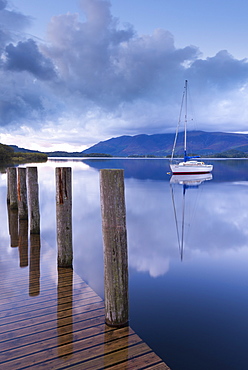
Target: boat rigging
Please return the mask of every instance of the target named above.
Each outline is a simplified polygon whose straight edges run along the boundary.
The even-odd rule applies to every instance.
[[[179,118],[177,126],[176,133],[171,156],[170,167],[172,174],[201,174],[210,173],[213,169],[213,164],[206,164],[201,161],[191,160],[195,158],[199,158],[199,156],[189,156],[187,153],[187,122],[188,118],[187,116],[188,94],[188,82],[186,79],[185,83],[180,111]],[[181,118],[183,114],[184,109],[184,158],[183,162],[173,163],[173,162],[178,135],[181,122]]]

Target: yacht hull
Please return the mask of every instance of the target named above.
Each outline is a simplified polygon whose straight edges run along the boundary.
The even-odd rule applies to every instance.
[[[175,174],[182,174],[186,175],[191,174],[203,174],[210,173],[213,169],[213,165],[202,164],[196,165],[191,165],[186,163],[188,162],[182,162],[184,163],[175,164],[171,164],[170,167],[172,173]]]

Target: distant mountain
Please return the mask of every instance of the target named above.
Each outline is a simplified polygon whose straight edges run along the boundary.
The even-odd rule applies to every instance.
[[[119,157],[138,156],[150,156],[163,157],[170,156],[172,149],[175,135],[171,133],[166,134],[158,134],[150,135],[142,134],[134,136],[122,136],[99,142],[86,150],[81,152],[44,152],[50,157],[86,157],[109,156]],[[220,157],[242,157],[242,153],[248,156],[248,134],[243,134],[216,132],[190,131],[187,136],[187,144],[188,154],[196,154],[202,156],[215,156],[221,153]],[[175,152],[175,156],[182,156],[184,144],[183,141],[183,133],[179,133]],[[20,148],[15,145],[10,145],[14,152],[33,153],[40,153],[42,152]]]
[[[167,156],[171,155],[175,135],[169,133],[167,134],[160,134],[148,135],[144,134],[133,136],[122,136],[99,142],[93,146],[82,152],[82,154],[99,153],[103,153],[115,156],[163,156]],[[193,131],[188,133],[187,140],[188,154],[198,154],[202,156],[214,155],[218,153],[234,150],[239,152],[248,153],[248,134],[225,133],[221,132],[213,132]],[[179,133],[175,155],[182,155],[183,151],[183,133]]]

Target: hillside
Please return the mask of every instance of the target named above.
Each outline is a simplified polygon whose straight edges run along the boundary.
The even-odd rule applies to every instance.
[[[22,163],[40,162],[44,162],[47,161],[47,154],[36,151],[27,150],[22,148],[18,148],[17,146],[13,145],[9,146],[4,144],[0,144],[0,161],[1,165],[5,164],[6,165],[10,165]]]
[[[99,153],[105,153],[114,156],[140,156],[144,155],[163,156],[170,156],[172,150],[174,138],[174,134],[159,134],[149,135],[141,134],[143,135],[129,136],[123,136],[100,142],[84,151],[82,154]],[[239,152],[248,153],[248,134],[225,133],[221,132],[213,132],[193,131],[188,133],[187,141],[188,145],[188,153],[196,153],[202,156],[208,156],[227,151],[234,150]],[[176,147],[175,155],[182,155],[183,151],[183,133],[179,134],[177,149]]]
[[[158,157],[165,157],[171,155],[175,134],[157,134],[151,135],[141,134],[134,136],[122,136],[99,142],[86,150],[81,152],[67,152],[59,151],[42,153],[47,156],[52,157],[106,157],[110,156],[117,157],[153,156]],[[196,154],[201,156],[230,158],[241,157],[248,157],[248,134],[227,133],[219,132],[213,132],[193,131],[188,133],[187,139],[188,147],[188,154]],[[43,154],[37,151],[33,151],[15,146],[11,144],[10,149],[15,152],[15,157],[29,154],[32,155],[37,154],[37,157]],[[175,156],[183,156],[183,134],[179,133]]]

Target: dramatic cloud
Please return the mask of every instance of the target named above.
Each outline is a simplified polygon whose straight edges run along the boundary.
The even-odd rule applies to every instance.
[[[181,65],[197,58],[198,50],[194,47],[187,47],[182,50],[175,50],[173,36],[167,31],[156,29],[152,35],[140,37],[136,36],[131,26],[127,26],[126,29],[119,30],[117,20],[110,15],[110,3],[103,1],[93,1],[85,0],[80,3],[87,18],[85,23],[80,22],[77,15],[69,14],[53,18],[49,26],[48,33],[49,46],[43,46],[42,51],[55,62],[60,72],[61,80],[66,87],[79,92],[86,98],[103,107],[116,108],[120,103],[134,101],[142,98],[147,100],[154,99],[153,94],[158,97],[162,90],[166,90],[166,82],[173,78],[180,80],[177,74],[181,75],[184,69]]]
[[[7,1],[1,0],[0,5],[0,75],[1,79],[0,98],[0,124],[6,128],[19,127],[19,134],[27,128],[33,129],[42,128],[54,130],[54,141],[56,128],[62,133],[73,127],[74,144],[79,144],[80,135],[84,136],[85,145],[88,139],[91,143],[113,136],[128,134],[166,132],[174,129],[177,118],[184,80],[189,79],[200,128],[206,130],[222,130],[226,131],[245,130],[248,118],[247,97],[248,65],[247,60],[237,60],[226,51],[221,51],[211,58],[202,59],[199,48],[190,45],[183,48],[176,48],[173,35],[168,30],[156,29],[151,35],[138,35],[130,23],[123,26],[111,15],[111,2],[103,0],[80,0],[82,14],[66,14],[53,17],[48,25],[46,40],[41,42],[25,36],[23,32],[31,23],[32,19],[9,8]]]
[[[15,41],[21,38],[21,34],[24,30],[30,26],[31,22],[31,18],[15,11],[7,9],[7,0],[0,0],[0,51],[2,52],[6,44],[10,41]]]
[[[6,60],[5,67],[9,70],[17,71],[20,72],[25,71],[29,72],[39,79],[43,80],[48,80],[54,78],[56,75],[52,62],[46,58],[40,53],[36,44],[33,40],[30,39],[25,42],[19,42],[15,47],[13,44],[9,44],[5,49],[6,53]]]

